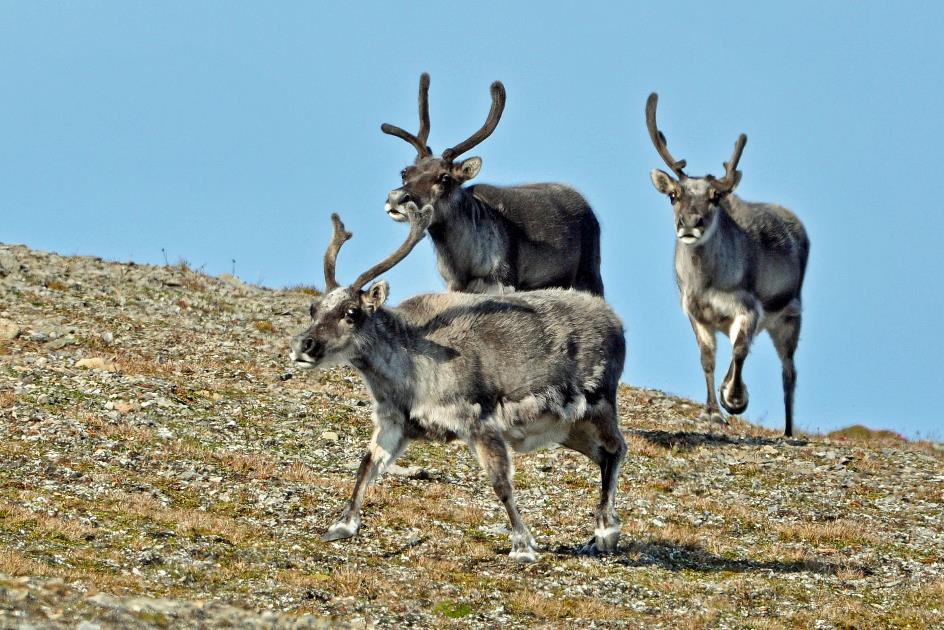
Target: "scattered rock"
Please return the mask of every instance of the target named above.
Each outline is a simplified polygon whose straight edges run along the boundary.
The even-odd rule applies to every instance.
[[[77,368],[108,371],[112,372],[117,370],[117,366],[112,362],[100,357],[94,357],[92,358],[86,358],[76,361],[75,366]]]
[[[11,340],[15,339],[20,335],[21,329],[14,321],[0,318],[0,340]]]
[[[338,433],[331,431],[324,431],[321,435],[321,439],[327,441],[335,442],[340,439]]]
[[[77,343],[76,338],[71,335],[65,335],[48,341],[44,345],[44,349],[51,351],[59,350],[66,347]]]

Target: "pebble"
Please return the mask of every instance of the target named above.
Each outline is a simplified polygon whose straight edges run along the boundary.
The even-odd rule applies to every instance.
[[[13,321],[8,319],[0,319],[0,340],[11,340],[15,339],[20,335],[21,331],[20,327]]]
[[[91,358],[86,358],[78,360],[75,364],[76,369],[77,368],[110,371],[116,371],[117,368],[114,363],[100,357],[95,357]]]

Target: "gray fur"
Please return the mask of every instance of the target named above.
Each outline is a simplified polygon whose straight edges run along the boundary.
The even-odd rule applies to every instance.
[[[357,475],[352,499],[339,520],[326,532],[326,541],[354,536],[360,524],[360,514],[367,485],[415,439],[445,440],[460,439],[467,442],[481,462],[506,509],[512,525],[512,558],[522,562],[536,559],[535,543],[516,508],[513,494],[511,449],[526,451],[557,442],[587,455],[601,467],[602,483],[595,534],[588,547],[593,551],[615,550],[620,524],[613,505],[618,469],[626,448],[618,426],[616,392],[625,356],[625,343],[621,321],[602,299],[585,292],[555,289],[495,296],[456,293],[421,295],[409,299],[394,309],[377,302],[386,297],[386,283],[380,281],[364,292],[350,287],[335,288],[312,306],[312,326],[293,339],[291,357],[301,367],[317,367],[339,363],[351,365],[361,374],[374,404],[374,434]]]
[[[721,181],[711,176],[696,178],[683,173],[684,161],[674,161],[665,146],[664,136],[655,128],[655,98],[650,96],[651,117],[650,132],[662,156],[679,176],[677,180],[663,171],[653,170],[651,175],[654,186],[669,197],[674,209],[676,234],[675,272],[683,310],[689,318],[699,347],[708,393],[704,418],[722,420],[714,389],[716,335],[719,331],[729,336],[733,346],[732,361],[720,388],[720,403],[730,414],[743,413],[748,403],[747,389],[742,380],[742,368],[754,337],[762,330],[768,330],[781,361],[785,409],[785,435],[793,434],[793,404],[796,375],[794,359],[801,327],[801,292],[809,253],[810,243],[803,225],[793,213],[778,205],[743,201],[732,193],[742,174],[735,168],[747,137],[740,137],[731,161],[725,164],[727,173]]]

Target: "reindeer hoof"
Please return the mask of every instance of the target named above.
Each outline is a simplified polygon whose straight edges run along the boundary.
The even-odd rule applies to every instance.
[[[534,549],[528,548],[529,549],[517,550],[512,550],[509,555],[509,558],[515,562],[523,564],[538,562],[539,554]]]
[[[581,555],[595,556],[612,553],[617,550],[620,533],[618,526],[612,526],[607,528],[599,528],[595,530],[594,535],[579,551]]]
[[[595,530],[594,535],[594,544],[599,552],[604,553],[611,553],[616,551],[620,535],[619,524],[602,529]]]
[[[698,419],[700,422],[711,423],[715,423],[725,425],[728,423],[726,418],[721,414],[719,410],[712,410],[710,411],[706,409],[701,412]]]
[[[746,386],[742,385],[737,391],[727,392],[729,388],[722,386],[719,393],[720,402],[723,408],[731,415],[738,415],[743,413],[748,408],[748,395]]]
[[[518,563],[532,563],[537,561],[539,557],[536,541],[530,534],[522,535],[512,534],[511,538],[512,546],[509,556],[512,560]]]
[[[321,542],[329,542],[351,538],[357,533],[357,526],[346,522],[339,522],[334,524],[333,524],[321,538]]]

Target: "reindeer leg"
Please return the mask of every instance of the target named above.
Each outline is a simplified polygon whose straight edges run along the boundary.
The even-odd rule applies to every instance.
[[[513,463],[508,445],[502,437],[495,432],[473,434],[472,443],[481,463],[488,475],[496,493],[505,506],[512,527],[510,559],[520,563],[534,562],[538,559],[537,545],[523,521],[514,501],[513,490]]]
[[[356,534],[361,523],[360,515],[367,488],[377,475],[385,470],[405,449],[409,442],[398,419],[394,421],[385,421],[381,419],[377,421],[377,426],[357,472],[351,500],[338,519],[320,539],[326,542],[350,538]]]
[[[734,317],[729,334],[732,345],[732,361],[720,388],[720,400],[723,407],[731,414],[739,414],[744,412],[748,405],[748,394],[747,389],[742,380],[742,371],[744,362],[749,352],[757,327],[759,316],[756,308],[749,307]]]
[[[581,549],[581,553],[592,555],[616,551],[620,534],[620,520],[615,510],[615,496],[617,488],[619,468],[626,451],[625,441],[619,428],[615,410],[615,401],[605,403],[607,408],[594,415],[592,420],[582,422],[576,425],[564,445],[585,455],[599,465],[601,473],[601,486],[599,502],[596,509],[596,526],[593,538]]]
[[[699,415],[699,420],[706,422],[715,422],[724,423],[725,419],[721,413],[715,394],[715,382],[714,378],[716,343],[716,335],[714,330],[694,319],[696,318],[689,316],[700,352],[701,362],[707,387],[707,401],[704,411]]]
[[[793,411],[794,393],[796,382],[796,371],[794,361],[794,355],[797,348],[801,325],[801,316],[798,304],[795,310],[782,315],[776,325],[769,329],[772,340],[782,364],[782,374],[785,410],[785,436],[792,437],[793,433]]]

